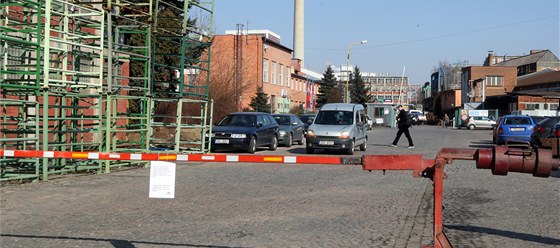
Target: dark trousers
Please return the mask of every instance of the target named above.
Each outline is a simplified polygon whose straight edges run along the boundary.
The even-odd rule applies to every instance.
[[[396,136],[394,142],[393,140],[393,145],[397,145],[398,142],[402,134],[404,133],[408,140],[409,144],[409,146],[414,146],[412,139],[409,132],[409,128],[399,128]]]

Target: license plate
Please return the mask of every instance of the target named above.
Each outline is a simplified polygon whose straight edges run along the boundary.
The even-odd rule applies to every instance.
[[[515,132],[521,132],[525,131],[525,128],[510,128],[510,131]]]
[[[216,139],[215,142],[217,144],[229,144],[229,140],[225,139]]]
[[[334,145],[334,141],[319,141],[319,145]]]

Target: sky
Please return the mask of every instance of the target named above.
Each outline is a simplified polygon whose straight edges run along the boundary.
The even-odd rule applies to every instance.
[[[350,51],[350,64],[359,67],[360,71],[395,76],[407,76],[412,84],[421,84],[430,80],[431,73],[441,62],[450,64],[467,61],[469,65],[482,65],[490,50],[497,56],[527,55],[532,49],[547,49],[560,56],[560,0],[540,0],[536,1],[516,0],[473,0],[465,1],[443,0],[397,0],[387,1],[365,0],[305,0],[305,40],[304,67],[318,73],[323,74],[329,64],[337,68],[346,64],[347,49],[350,44],[367,39],[367,44],[353,46]],[[281,36],[281,44],[293,49],[293,0],[215,0],[214,13],[214,29],[216,34],[224,34],[225,30],[236,30],[236,24],[244,24],[246,29],[267,29]]]

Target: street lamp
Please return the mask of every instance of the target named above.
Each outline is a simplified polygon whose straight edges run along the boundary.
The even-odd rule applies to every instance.
[[[349,76],[350,72],[349,71],[350,50],[352,46],[357,45],[364,44],[368,42],[367,40],[362,40],[362,41],[350,44],[348,47],[347,52],[347,66],[346,68],[347,72],[346,89],[346,103],[349,103],[349,90],[348,92]]]

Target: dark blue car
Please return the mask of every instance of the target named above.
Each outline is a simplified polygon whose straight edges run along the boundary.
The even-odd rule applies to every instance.
[[[530,116],[504,115],[499,121],[496,125],[496,131],[493,138],[494,143],[498,144],[502,144],[508,142],[531,142],[531,136],[535,123]]]
[[[255,153],[257,147],[267,146],[269,150],[276,150],[278,145],[278,138],[279,126],[272,116],[268,113],[254,112],[236,112],[225,116],[218,124],[213,127],[211,142],[211,150],[213,151],[217,149],[227,149],[231,150],[242,149],[247,151],[250,153]]]

